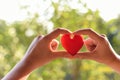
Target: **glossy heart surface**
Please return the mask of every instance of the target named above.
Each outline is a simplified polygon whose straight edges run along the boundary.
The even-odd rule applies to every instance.
[[[62,35],[61,39],[61,43],[65,50],[66,48],[67,52],[73,56],[76,54],[77,54],[77,53],[82,47],[84,43],[83,39],[81,35],[73,35],[69,34],[66,34]]]

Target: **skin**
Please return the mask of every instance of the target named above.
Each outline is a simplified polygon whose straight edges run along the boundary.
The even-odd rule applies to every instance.
[[[88,51],[89,52],[85,52],[79,53],[73,57],[77,58],[82,59],[87,59],[96,61],[100,63],[106,64],[106,65],[111,67],[112,68],[117,72],[120,73],[120,56],[118,55],[117,54],[113,49],[108,40],[106,36],[105,35],[101,35],[91,29],[84,29],[76,31],[72,34],[77,34],[77,35],[81,34],[84,35],[88,35],[89,38],[85,40],[84,41],[86,47]]]
[[[61,34],[65,34],[68,33],[66,34],[70,33],[70,31],[65,29],[57,29],[55,30],[49,34],[45,36],[39,36],[35,38],[32,42],[25,55],[21,61],[16,64],[14,68],[1,80],[26,80],[29,75],[31,72],[39,67],[40,67],[46,64],[55,59],[60,58],[66,58],[71,56],[66,52],[64,51],[58,51],[56,50],[58,46],[58,41],[54,39],[57,37]]]
[[[106,36],[102,35],[101,35],[97,33],[91,29],[84,29],[73,32],[74,35],[88,35],[89,38],[85,40],[84,41],[85,44],[88,51],[89,52],[85,52],[79,53],[74,56],[69,55],[66,51],[58,51],[56,50],[58,46],[58,41],[54,39],[61,34],[65,34],[72,33],[68,30],[64,29],[57,29],[55,30],[49,34],[45,36],[39,36],[35,38],[32,42],[25,55],[18,64],[14,65],[16,66],[1,80],[26,80],[30,73],[34,70],[46,64],[55,59],[60,58],[70,58],[75,59],[73,58],[86,59],[93,60],[107,65],[114,69],[116,72],[120,73],[120,56],[116,54],[116,53],[111,46]]]

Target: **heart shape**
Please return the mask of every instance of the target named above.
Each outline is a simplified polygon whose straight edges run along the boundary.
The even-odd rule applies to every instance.
[[[64,34],[61,38],[61,43],[63,47],[67,50],[67,52],[73,56],[76,54],[77,54],[77,53],[82,47],[84,43],[83,39],[81,35],[74,35],[68,34]]]

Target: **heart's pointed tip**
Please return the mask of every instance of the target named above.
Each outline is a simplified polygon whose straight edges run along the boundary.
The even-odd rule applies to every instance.
[[[74,55],[76,54],[72,55],[72,56],[76,56]]]
[[[70,55],[75,56],[77,54],[75,53],[70,53]]]

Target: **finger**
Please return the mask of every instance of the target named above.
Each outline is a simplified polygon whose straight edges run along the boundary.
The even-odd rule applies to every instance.
[[[59,43],[60,42],[55,39],[53,39],[50,44],[50,46],[52,50],[56,50],[58,47]]]
[[[97,41],[100,41],[100,35],[91,29],[83,29],[76,31],[72,34],[80,34],[87,35],[91,38]]]
[[[77,53],[74,57],[73,55],[74,58],[85,59],[93,59],[93,56],[91,52],[80,52],[82,53]]]
[[[51,40],[56,38],[61,34],[67,34],[72,33],[68,30],[63,28],[57,28],[57,29],[53,31],[47,35],[46,36],[47,39]]]
[[[55,53],[54,51],[52,55],[56,58],[72,58],[72,57],[68,52],[64,51],[56,51]]]

